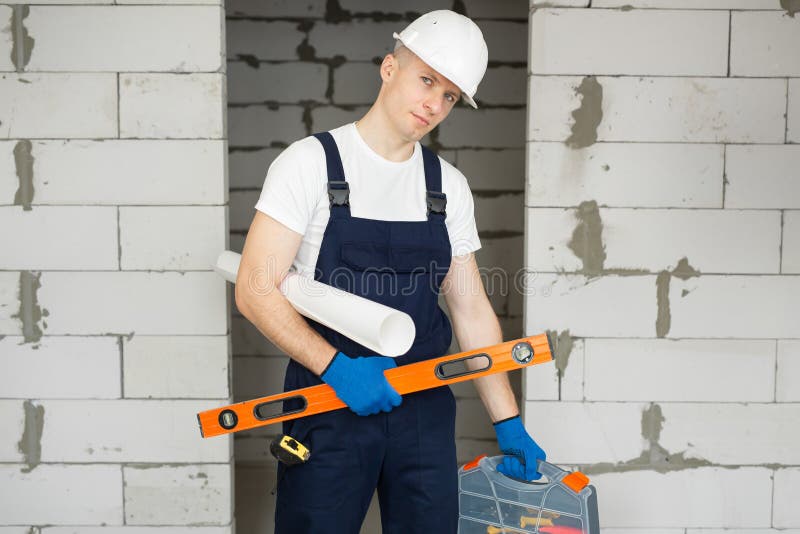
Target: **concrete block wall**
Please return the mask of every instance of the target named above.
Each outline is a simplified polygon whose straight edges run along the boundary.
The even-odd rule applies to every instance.
[[[800,528],[797,430],[800,380],[798,234],[800,211],[799,92],[800,6],[786,1],[647,0],[531,1],[530,34],[524,301],[526,333],[551,331],[557,339],[555,366],[525,371],[525,423],[554,461],[583,468],[599,489],[600,520],[605,533],[795,532]]]
[[[459,105],[439,128],[423,141],[463,171],[469,181],[475,201],[477,222],[483,247],[477,254],[478,265],[516,272],[523,266],[525,129],[528,6],[525,1],[453,0],[422,1],[310,0],[299,2],[230,0],[226,2],[227,32],[231,247],[240,252],[269,164],[288,144],[311,133],[327,130],[358,119],[367,111],[379,89],[378,61],[393,48],[392,32],[400,30],[420,14],[435,9],[453,9],[474,18],[483,31],[489,48],[489,68],[477,95],[479,111]],[[237,474],[237,523],[248,532],[272,532],[274,463],[268,452],[268,441],[277,428],[243,433],[235,438]],[[234,397],[240,401],[281,390],[286,357],[259,334],[252,325],[233,308],[232,327]],[[457,431],[459,459],[466,462],[482,452],[495,453],[494,433],[471,383],[455,387],[459,408]],[[522,329],[522,300],[505,288],[490,296],[508,340],[520,336]],[[373,508],[363,532],[379,532]],[[520,375],[512,378],[519,391]]]
[[[229,311],[225,283],[211,271],[211,263],[228,242],[224,11],[220,1],[149,2],[74,1],[66,2],[0,2],[0,324],[0,532],[35,534],[80,533],[113,534],[229,534],[233,532],[232,439],[201,439],[195,413],[230,401]]]

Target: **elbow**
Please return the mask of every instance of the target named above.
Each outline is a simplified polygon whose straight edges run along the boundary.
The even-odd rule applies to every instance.
[[[250,296],[248,293],[246,286],[246,282],[243,282],[238,279],[234,287],[234,301],[237,309],[245,318],[250,319]]]

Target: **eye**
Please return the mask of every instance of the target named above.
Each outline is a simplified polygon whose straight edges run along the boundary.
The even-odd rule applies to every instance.
[[[455,96],[449,93],[448,92],[445,96],[448,102],[453,103],[455,103]]]
[[[422,81],[427,85],[432,85],[433,81],[432,79],[425,76],[421,76]]]

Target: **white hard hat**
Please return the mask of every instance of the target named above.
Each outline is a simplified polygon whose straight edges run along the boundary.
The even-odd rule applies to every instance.
[[[425,14],[410,23],[402,32],[392,35],[427,64],[450,80],[461,89],[463,98],[474,108],[478,108],[473,98],[486,71],[488,60],[488,50],[481,31],[475,23],[467,17],[448,10],[436,10]]]

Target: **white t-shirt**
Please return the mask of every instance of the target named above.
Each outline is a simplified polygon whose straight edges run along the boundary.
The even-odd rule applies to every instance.
[[[313,276],[324,231],[328,223],[330,211],[327,190],[327,173],[324,149],[316,137],[310,136],[290,144],[270,165],[256,208],[304,237],[293,264],[298,273]],[[363,218],[391,221],[423,221],[427,219],[426,190],[423,160],[420,143],[416,142],[412,157],[402,162],[392,162],[375,153],[362,138],[353,122],[335,129],[331,133],[339,150],[346,179],[349,184],[351,216]],[[474,206],[471,192],[463,173],[439,157],[442,171],[442,191],[447,195],[446,216],[445,220],[454,257],[478,250],[481,246],[474,217]]]

